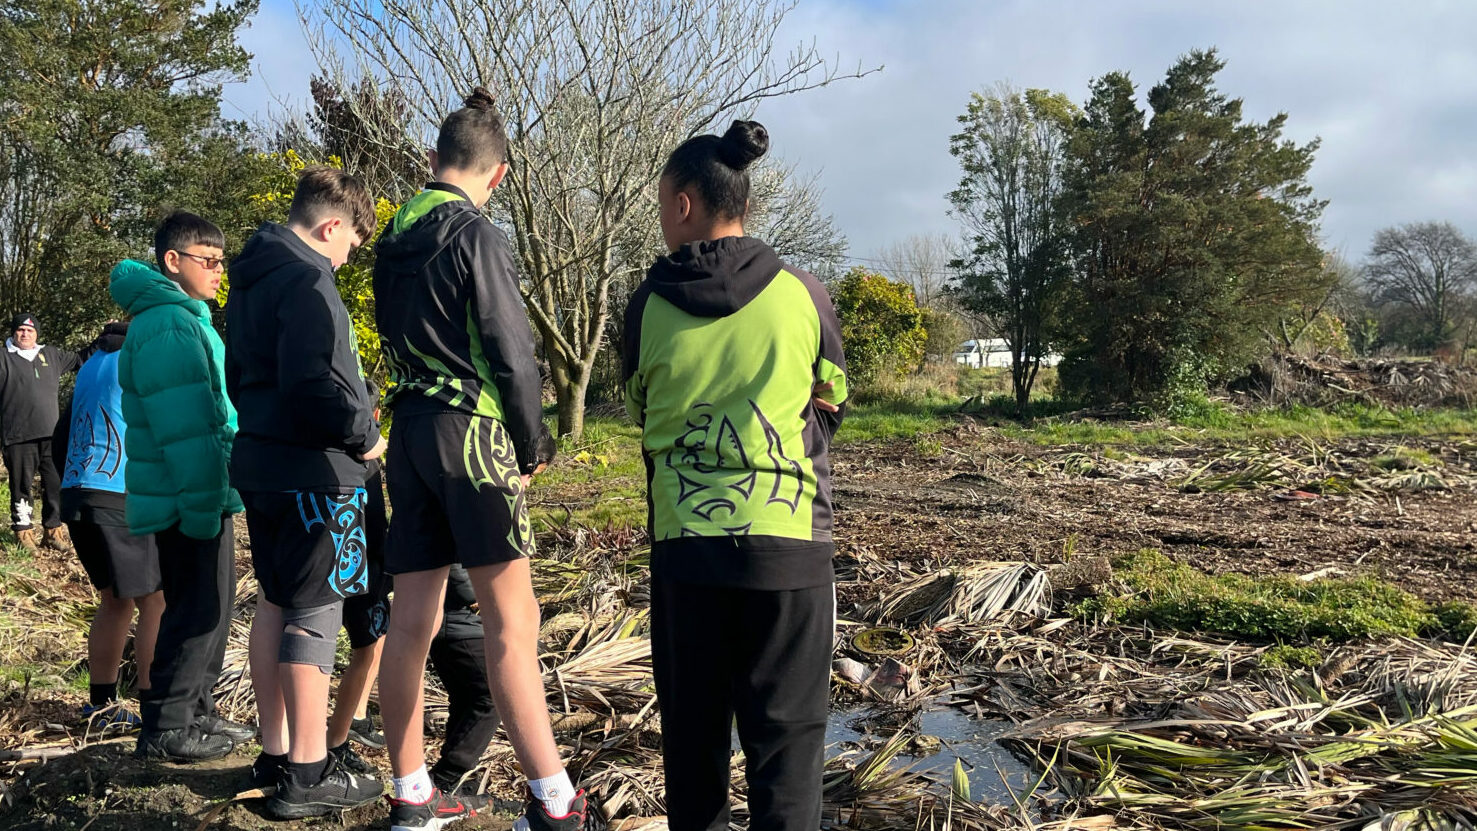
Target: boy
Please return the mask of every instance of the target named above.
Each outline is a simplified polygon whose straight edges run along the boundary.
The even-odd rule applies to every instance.
[[[135,608],[140,613],[134,651],[138,670],[137,688],[141,694],[149,689],[149,672],[164,604],[157,549],[152,535],[136,536],[129,532],[125,515],[126,425],[122,415],[122,391],[118,381],[119,354],[129,325],[125,322],[109,323],[93,344],[93,353],[79,370],[69,408],[59,420],[53,442],[62,476],[61,506],[76,552],[99,596],[99,605],[88,636],[88,663],[90,678],[90,702],[82,711],[86,718],[102,712],[116,704],[119,669]],[[138,726],[139,718],[125,709],[114,708],[105,724]]]
[[[252,729],[218,718],[211,693],[223,664],[234,590],[232,515],[243,508],[227,476],[237,415],[224,391],[224,346],[212,326],[206,301],[215,297],[221,281],[224,239],[218,227],[194,214],[176,212],[165,219],[155,233],[155,252],[160,272],[138,261],[125,260],[111,272],[110,294],[133,318],[118,361],[127,452],[125,513],[129,529],[135,535],[155,534],[165,606],[160,623],[147,693],[141,695],[142,726],[137,756],[179,762],[205,761],[227,755],[237,743],[255,735]]]
[[[12,334],[0,356],[0,451],[8,472],[11,498],[11,526],[20,544],[28,550],[37,550],[38,542],[33,523],[35,508],[33,493],[35,480],[39,472],[42,488],[42,520],[45,546],[61,550],[68,546],[63,534],[60,501],[60,483],[53,457],[52,436],[59,419],[59,382],[62,375],[76,370],[87,357],[87,352],[82,354],[39,343],[39,325],[35,316],[21,313],[12,320]]]
[[[465,566],[486,626],[488,683],[531,791],[526,811],[515,827],[541,830],[582,828],[587,808],[584,793],[574,791],[553,738],[537,654],[538,606],[532,588],[529,561],[534,542],[523,491],[538,468],[537,449],[541,419],[540,383],[509,241],[480,211],[507,172],[507,136],[491,95],[479,88],[442,123],[430,162],[435,180],[403,206],[377,245],[374,278],[377,323],[395,382],[389,396],[395,419],[388,468],[389,497],[395,511],[386,552],[386,570],[395,576],[394,608],[384,650],[380,696],[393,773],[392,831],[437,827],[473,813],[471,806],[442,796],[426,770],[421,737],[424,668],[453,562]]]
[[[342,624],[344,599],[368,591],[364,522],[366,463],[385,450],[359,368],[349,315],[335,288],[334,272],[374,230],[374,205],[359,179],[329,167],[310,167],[299,178],[286,225],[265,222],[231,264],[232,289],[227,308],[227,387],[240,411],[240,429],[230,474],[246,505],[253,564],[259,590],[250,643],[250,668],[259,711],[264,758],[287,756],[267,813],[279,819],[311,817],[370,802],[383,792],[380,781],[343,769],[327,751],[325,725],[337,635]]]

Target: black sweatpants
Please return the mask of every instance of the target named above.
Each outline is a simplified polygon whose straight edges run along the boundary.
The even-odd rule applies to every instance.
[[[699,586],[652,576],[652,653],[662,726],[667,812],[671,831],[725,831],[729,824],[730,736],[734,721],[746,759],[751,831],[816,831],[820,824],[822,775],[831,657],[834,634],[834,594],[832,584],[790,591],[775,591]]]
[[[216,712],[212,692],[222,670],[234,596],[234,534],[228,517],[223,519],[221,532],[209,540],[200,540],[181,534],[177,525],[155,534],[165,602],[150,675],[151,689],[140,694],[144,733],[190,727],[198,717]]]
[[[40,474],[42,486],[42,521],[45,528],[55,528],[62,525],[60,496],[61,482],[52,453],[50,438],[17,443],[3,448],[3,459],[8,472],[11,498],[11,526],[14,531],[26,530],[33,527],[35,504],[33,497],[34,479]]]
[[[500,718],[493,701],[488,683],[483,637],[462,637],[457,634],[467,627],[443,624],[442,630],[432,642],[429,651],[430,664],[446,689],[449,702],[449,716],[441,756],[432,770],[452,778],[460,778],[478,764],[500,725]]]

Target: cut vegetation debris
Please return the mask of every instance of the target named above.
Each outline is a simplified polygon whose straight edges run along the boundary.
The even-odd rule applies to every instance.
[[[836,450],[838,612],[842,620],[832,697],[850,732],[827,752],[824,827],[888,829],[1122,829],[1471,827],[1477,787],[1477,665],[1462,641],[1477,623],[1470,592],[1477,583],[1476,515],[1469,485],[1477,444],[1451,438],[1271,440],[1232,447],[1190,438],[1113,447],[1044,447],[970,424],[937,433],[926,444],[910,438],[849,444]],[[624,433],[612,430],[589,458],[560,470],[532,492],[544,522],[533,580],[544,608],[541,644],[553,726],[571,770],[616,820],[664,815],[661,738],[649,652],[649,549],[643,532],[596,520],[612,470],[622,501],[640,468]],[[77,722],[86,677],[80,658],[93,595],[73,558],[7,552],[0,561],[0,751],[5,751],[0,827],[30,830],[94,822],[89,831],[138,831],[211,817],[213,831],[259,831],[258,802],[223,804],[251,752],[234,755],[207,780],[166,783]],[[1374,484],[1357,499],[1278,502],[1268,497],[1321,474],[1378,480],[1425,471],[1439,475],[1452,489],[1386,490]],[[226,672],[217,693],[229,716],[252,715],[245,650],[253,583],[239,585]],[[1202,467],[1204,477],[1232,474],[1258,454],[1285,455],[1288,484],[1187,494],[1176,485]],[[1007,737],[986,749],[924,734],[939,708],[955,708],[952,717],[994,721],[982,735]],[[501,738],[486,754],[477,781],[500,798],[516,799],[517,763]],[[444,717],[445,695],[428,675],[431,732]],[[745,823],[741,757],[734,756],[735,822]],[[384,824],[385,808],[381,804],[345,818],[350,826]]]

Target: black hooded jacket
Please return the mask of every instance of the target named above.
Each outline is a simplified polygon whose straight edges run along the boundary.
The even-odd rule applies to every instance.
[[[335,287],[331,262],[282,225],[264,223],[230,264],[230,292],[226,307],[226,380],[228,393],[238,412],[238,429],[231,458],[231,482],[238,490],[340,492],[365,486],[367,465],[358,458],[373,448],[380,436],[359,364],[351,321]]]
[[[397,419],[424,413],[457,412],[498,419],[507,427],[522,474],[535,470],[542,412],[540,379],[510,243],[505,234],[484,217],[459,189],[443,183],[433,183],[406,204],[377,243],[374,279],[377,324],[393,382],[387,397]]]

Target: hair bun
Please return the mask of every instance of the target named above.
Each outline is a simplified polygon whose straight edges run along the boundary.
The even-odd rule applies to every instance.
[[[496,97],[484,87],[478,86],[464,99],[464,107],[472,109],[490,111],[496,108]]]
[[[769,139],[766,127],[755,121],[735,120],[719,141],[718,155],[725,165],[739,171],[745,170],[754,162],[766,154],[769,147]]]

